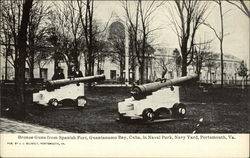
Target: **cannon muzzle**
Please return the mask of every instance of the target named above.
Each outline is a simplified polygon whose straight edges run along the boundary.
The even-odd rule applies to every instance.
[[[189,76],[186,76],[175,79],[172,79],[166,80],[162,82],[159,81],[159,82],[150,83],[142,85],[134,86],[131,92],[131,93],[135,99],[140,99],[151,93],[160,89],[164,87],[170,87],[174,86],[187,82],[187,81],[198,80],[198,75],[193,75]]]
[[[105,75],[103,74],[100,75],[90,76],[75,78],[64,79],[56,80],[47,81],[46,86],[47,89],[50,88],[66,85],[74,83],[77,83],[75,84],[82,82],[96,82],[100,81],[105,80]]]

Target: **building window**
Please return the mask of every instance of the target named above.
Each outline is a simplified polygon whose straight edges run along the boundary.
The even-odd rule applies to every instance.
[[[46,81],[48,78],[48,69],[46,68],[40,68],[40,72],[41,74],[40,78],[42,78]]]
[[[171,71],[169,71],[169,78],[172,79],[173,79],[173,72]]]
[[[223,79],[227,80],[226,79],[227,75],[226,73],[223,73]]]
[[[235,63],[234,66],[235,69],[239,67],[237,63]]]
[[[30,73],[29,68],[25,68],[25,79],[28,80],[30,79]]]
[[[116,70],[110,70],[110,79],[111,79],[115,80],[116,78]]]
[[[3,67],[2,70],[2,77],[1,75],[2,79],[6,79],[9,80],[14,79],[14,69],[11,67],[7,67],[7,76],[5,76],[6,72],[5,74],[6,67]]]
[[[215,81],[216,79],[215,73],[211,73],[211,77],[212,81]]]

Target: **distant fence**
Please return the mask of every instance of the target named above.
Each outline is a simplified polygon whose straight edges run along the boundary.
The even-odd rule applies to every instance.
[[[231,86],[242,86],[242,80],[224,80],[223,84],[226,86],[226,85]],[[41,78],[35,78],[37,79],[26,81],[24,82],[27,84],[44,84],[44,80]],[[102,81],[102,83],[109,84],[123,84],[126,82],[124,81],[115,80],[109,79],[104,80],[106,81]],[[216,85],[220,85],[221,84],[221,80],[209,81],[211,80],[200,80],[201,83],[212,84]],[[13,84],[16,82],[13,80],[0,80],[0,83],[5,84]],[[250,86],[250,79],[244,81],[244,85]],[[151,82],[149,81],[147,82],[145,83],[147,83]]]
[[[245,81],[239,80],[224,80],[223,83],[223,85],[232,86],[242,86],[242,82],[245,82],[243,84],[247,86],[250,86],[250,80],[243,80]],[[211,81],[205,80],[201,80],[202,83],[215,84],[216,85],[221,84],[221,80],[218,80],[210,82]]]

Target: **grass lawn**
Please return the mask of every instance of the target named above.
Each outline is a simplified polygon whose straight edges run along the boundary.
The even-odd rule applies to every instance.
[[[118,116],[118,110],[117,103],[124,100],[126,98],[130,97],[129,89],[125,88],[114,88],[96,87],[91,90],[85,90],[86,96],[88,100],[88,105],[82,109],[74,108],[76,109],[47,109],[33,110],[35,115],[31,115],[25,118],[24,122],[32,123],[76,133],[192,133],[200,117],[204,120],[198,130],[198,133],[250,133],[249,119],[250,95],[250,90],[244,92],[240,89],[234,88],[210,88],[207,92],[203,92],[200,88],[191,86],[193,87],[181,87],[180,91],[181,101],[187,105],[187,116],[188,120],[154,123],[148,124],[122,123],[115,121]],[[9,87],[6,93],[2,93],[2,97],[4,101],[4,105],[10,104],[11,96],[13,93]]]

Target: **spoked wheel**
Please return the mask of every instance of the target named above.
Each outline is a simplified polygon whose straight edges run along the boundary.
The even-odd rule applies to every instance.
[[[50,99],[48,104],[50,105],[48,106],[56,107],[60,104],[59,103],[57,99],[53,98],[51,99]]]
[[[182,104],[184,103],[178,103],[180,104],[176,103],[176,105],[175,103],[172,109],[173,113],[172,112],[173,117],[182,118],[184,118],[186,114],[186,105]]]
[[[77,102],[77,106],[82,107],[83,107],[87,104],[87,100],[85,96],[79,96],[79,98],[78,96],[76,100]]]
[[[153,121],[154,119],[154,115],[155,117],[153,110],[149,108],[142,111],[144,112],[142,114],[143,120],[148,121]]]

